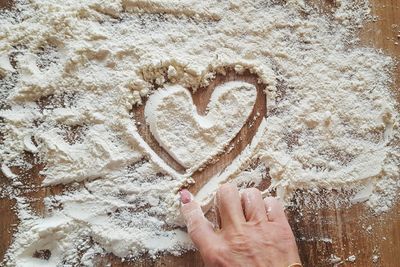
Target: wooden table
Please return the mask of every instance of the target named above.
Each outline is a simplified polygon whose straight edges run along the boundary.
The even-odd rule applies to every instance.
[[[376,216],[370,213],[364,204],[348,205],[333,207],[324,203],[325,199],[337,195],[342,195],[343,192],[322,191],[314,195],[298,190],[295,205],[287,210],[288,216],[296,237],[302,261],[305,266],[334,266],[336,257],[338,266],[375,266],[400,267],[400,203],[399,199],[389,212]],[[371,0],[372,14],[379,17],[375,22],[368,22],[360,32],[360,36],[363,45],[375,47],[400,60],[400,0]],[[171,255],[165,255],[154,261],[144,257],[140,261],[128,263],[122,263],[120,259],[111,255],[97,260],[98,266],[103,266],[111,261],[112,266],[203,266],[200,256],[197,252],[191,251],[177,258]],[[16,201],[10,199],[0,199],[0,261],[11,242],[13,233],[18,223],[18,219],[13,210]],[[32,206],[40,215],[43,211],[43,205],[42,200],[44,196],[62,192],[62,186],[47,188],[43,188],[39,185],[42,179],[37,173],[43,166],[36,166],[26,173],[30,178],[27,186],[35,187],[37,190],[27,190],[26,195],[32,199]],[[329,12],[330,8],[335,4],[335,0],[309,0],[323,12]],[[400,103],[400,67],[398,66],[394,73],[396,80],[393,86],[397,98]],[[9,7],[13,5],[8,0],[0,0],[0,7]],[[0,186],[4,186],[8,181],[0,175]],[[356,257],[354,262],[345,260],[352,255]],[[372,259],[375,254],[375,261]]]

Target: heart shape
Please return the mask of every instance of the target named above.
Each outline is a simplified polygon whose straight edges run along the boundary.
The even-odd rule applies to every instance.
[[[145,118],[153,135],[160,145],[181,165],[186,169],[186,173],[191,173],[213,158],[217,154],[221,153],[243,126],[251,112],[256,100],[256,89],[254,85],[244,82],[232,81],[218,86],[214,89],[207,107],[207,113],[203,116],[198,114],[193,103],[192,98],[188,90],[179,85],[168,85],[152,94],[147,101],[145,108]]]
[[[166,84],[163,88],[157,89],[147,100],[143,105],[134,107],[133,112],[139,136],[140,143],[149,154],[153,161],[174,177],[191,177],[194,182],[183,186],[188,188],[195,196],[197,200],[204,204],[212,198],[212,194],[220,183],[224,182],[241,167],[251,155],[266,127],[266,98],[265,89],[267,85],[263,83],[258,75],[247,70],[237,73],[232,67],[227,67],[225,72],[216,74],[215,78],[207,87],[199,88],[194,92],[179,85]],[[186,153],[196,153],[188,158]],[[246,98],[250,101],[243,101],[240,97]],[[220,117],[225,114],[225,118]]]

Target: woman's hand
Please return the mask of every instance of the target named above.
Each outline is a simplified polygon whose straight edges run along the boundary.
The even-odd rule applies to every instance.
[[[206,266],[270,266],[274,267],[301,266],[295,239],[285,215],[283,206],[276,198],[270,197],[263,199],[259,190],[254,188],[246,189],[239,194],[237,187],[231,184],[225,184],[220,187],[216,195],[216,207],[220,222],[220,229],[215,231],[213,226],[205,217],[198,203],[192,200],[191,194],[186,190],[181,190],[182,211],[190,237],[200,252]]]

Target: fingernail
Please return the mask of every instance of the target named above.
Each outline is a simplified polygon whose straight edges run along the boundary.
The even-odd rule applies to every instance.
[[[186,204],[190,202],[191,202],[192,198],[192,196],[190,192],[186,189],[184,189],[179,192],[180,194],[180,199],[182,204]]]

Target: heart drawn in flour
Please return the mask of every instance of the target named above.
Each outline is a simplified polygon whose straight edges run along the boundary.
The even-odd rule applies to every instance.
[[[226,73],[216,75],[215,79],[206,87],[197,89],[195,92],[180,85],[167,84],[150,95],[144,105],[135,107],[133,111],[139,133],[145,147],[154,161],[160,163],[172,176],[179,176],[192,177],[195,183],[189,186],[190,190],[200,202],[204,202],[216,189],[220,183],[226,181],[229,177],[248,157],[258,142],[257,133],[262,133],[265,128],[266,100],[265,90],[266,84],[260,83],[259,76],[249,71],[238,73],[228,67]]]
[[[240,130],[245,123],[253,108],[256,97],[256,90],[255,86],[249,83],[233,81],[225,83],[216,87],[207,106],[208,113],[203,116],[198,114],[193,103],[192,98],[188,90],[179,85],[167,86],[157,91],[149,97],[145,109],[145,118],[153,135],[160,145],[181,165],[189,172],[197,169],[205,163],[224,150],[224,149]]]

